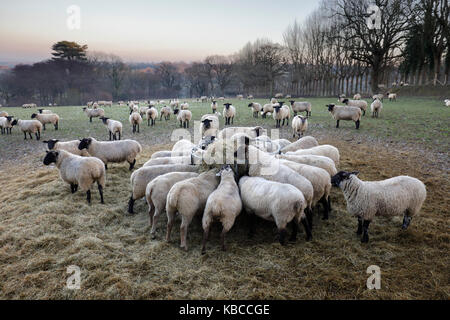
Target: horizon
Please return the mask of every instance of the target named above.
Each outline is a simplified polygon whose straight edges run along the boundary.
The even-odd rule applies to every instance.
[[[240,3],[236,0],[231,0],[225,3],[213,0],[196,0],[188,4],[181,0],[173,0],[169,2],[135,0],[131,3],[108,3],[104,0],[91,3],[85,0],[77,1],[47,1],[43,4],[23,0],[18,0],[3,7],[0,16],[0,42],[2,46],[0,61],[4,63],[34,63],[51,58],[51,46],[58,41],[66,40],[88,45],[88,53],[97,51],[117,55],[126,63],[156,63],[164,61],[189,63],[202,60],[209,55],[229,55],[239,51],[247,42],[262,38],[267,38],[278,43],[282,43],[282,35],[287,26],[296,20],[301,23],[318,5],[317,1],[311,0],[298,1],[288,0],[281,0],[277,2],[250,0]],[[73,14],[66,11],[72,4],[80,8],[80,29],[69,29],[67,22]],[[291,13],[298,12],[288,19],[270,18],[287,7]],[[224,23],[220,22],[229,16],[233,18]],[[20,26],[15,21],[21,21]]]

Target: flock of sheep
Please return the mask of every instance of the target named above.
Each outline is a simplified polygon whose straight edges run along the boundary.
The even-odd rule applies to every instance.
[[[224,103],[223,113],[218,112],[218,100],[212,98],[211,113],[201,116],[201,140],[197,145],[187,140],[180,140],[169,150],[156,152],[142,167],[132,172],[130,179],[132,193],[128,202],[128,212],[133,215],[135,201],[144,197],[148,205],[152,238],[156,238],[156,225],[161,214],[166,213],[167,217],[166,241],[170,241],[171,231],[177,214],[181,218],[180,237],[180,246],[188,250],[187,237],[188,227],[195,215],[201,214],[204,233],[201,249],[204,253],[212,222],[216,220],[222,224],[221,243],[225,250],[225,235],[232,227],[237,216],[243,212],[248,216],[252,234],[255,216],[275,222],[282,246],[286,241],[288,224],[292,225],[291,242],[296,239],[298,227],[303,226],[307,240],[312,240],[313,210],[319,211],[319,202],[322,207],[322,219],[328,219],[331,208],[330,194],[332,185],[342,190],[347,203],[347,211],[358,218],[358,234],[363,242],[369,242],[368,227],[375,216],[403,216],[403,228],[407,228],[413,216],[419,212],[426,197],[426,189],[422,182],[412,177],[401,176],[381,181],[362,181],[357,176],[357,172],[338,171],[340,156],[339,150],[332,145],[320,145],[312,136],[303,136],[307,128],[307,118],[311,116],[311,106],[309,102],[290,101],[290,108],[275,98],[263,106],[255,102],[249,104],[254,117],[272,115],[278,128],[289,123],[292,108],[294,115],[292,120],[293,136],[300,138],[294,142],[284,139],[273,140],[267,136],[267,130],[261,127],[232,127],[237,108],[228,103]],[[91,187],[96,183],[102,204],[108,163],[128,162],[130,172],[134,169],[137,157],[142,150],[141,144],[133,140],[122,140],[122,122],[105,117],[105,112],[97,101],[82,109],[92,123],[92,117],[99,117],[109,132],[109,141],[99,141],[92,137],[64,142],[54,139],[45,140],[48,149],[43,162],[46,166],[54,163],[59,170],[62,180],[70,185],[72,194],[80,188],[86,194],[87,202],[91,203]],[[129,121],[135,133],[146,115],[149,126],[154,124],[159,115],[169,121],[171,114],[175,114],[181,126],[188,127],[192,117],[188,102],[181,103],[177,100],[172,100],[158,111],[155,106],[157,102],[150,102],[148,106],[140,107],[138,102],[132,101],[127,103],[130,112]],[[12,126],[17,125],[25,134],[35,133],[38,140],[46,124],[53,124],[58,131],[59,116],[49,110],[39,109],[39,113],[33,115],[31,120],[12,119],[8,114],[1,113],[0,124],[3,132],[11,133]],[[340,95],[339,101],[345,105],[339,106],[332,104],[326,105],[339,126],[339,120],[353,120],[358,128],[361,117],[367,109],[367,103],[357,95],[351,100]],[[382,108],[382,96],[376,95],[371,106],[372,114],[376,118]],[[219,116],[224,116],[226,127],[220,129]],[[388,99],[397,99],[390,94]],[[305,111],[305,116],[296,114]]]

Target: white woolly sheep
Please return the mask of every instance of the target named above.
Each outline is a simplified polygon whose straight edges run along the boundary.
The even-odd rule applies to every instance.
[[[7,117],[9,114],[5,111],[0,111],[0,117]]]
[[[15,119],[11,122],[11,126],[18,125],[20,129],[24,134],[24,140],[27,140],[26,132],[27,134],[28,132],[30,139],[32,139],[32,135],[30,134],[34,133],[36,137],[37,140],[40,140],[40,134],[41,132],[43,127],[41,122],[37,120],[25,120]]]
[[[187,229],[194,216],[198,213],[203,213],[209,195],[217,188],[219,181],[217,174],[217,170],[213,169],[199,175],[198,177],[194,177],[174,184],[167,195],[166,210],[168,221],[167,226],[166,241],[170,241],[171,230],[174,223],[176,212],[181,216],[182,222],[180,228],[180,247],[188,251],[187,238]]]
[[[237,99],[242,100],[244,98],[242,94],[240,94],[236,96]]]
[[[159,216],[165,211],[167,196],[168,193],[174,184],[181,181],[198,176],[198,173],[192,172],[171,172],[159,176],[155,178],[150,182],[147,185],[145,193],[145,198],[147,202],[149,210],[149,214],[151,230],[150,234],[153,239],[155,238],[156,227]]]
[[[407,176],[400,176],[380,181],[362,181],[357,176],[358,172],[349,172],[341,171],[332,177],[332,184],[342,190],[347,203],[347,211],[358,218],[358,225],[357,234],[362,235],[361,242],[369,242],[368,230],[369,225],[375,216],[399,216],[404,215],[402,228],[407,229],[413,216],[419,212],[426,198],[427,192],[424,184],[419,180],[415,178]]]
[[[274,110],[273,117],[276,122],[276,128],[280,128],[280,127],[285,125],[285,121],[287,121],[287,125],[289,124],[290,114],[290,108],[282,104],[285,103],[281,101],[279,105],[274,107]],[[283,121],[281,124],[281,120]]]
[[[379,113],[382,110],[383,106],[382,102],[378,99],[375,99],[371,104],[370,109],[371,107],[372,117],[377,117],[378,119]]]
[[[222,139],[228,139],[232,137],[234,135],[238,133],[243,133],[247,135],[252,138],[255,138],[259,136],[266,135],[267,135],[267,130],[259,126],[254,126],[256,127],[231,127],[225,128],[218,133],[217,138]]]
[[[218,104],[216,100],[213,100],[211,104],[212,115],[213,114],[215,114],[216,113],[218,108]]]
[[[194,147],[195,149],[196,145],[189,140],[185,139],[180,139],[182,140],[177,141],[172,148],[172,152],[191,152]]]
[[[1,116],[0,118],[0,122],[1,134],[11,134],[12,129],[13,125],[12,126],[13,117],[11,116],[5,115],[7,116]]]
[[[396,101],[397,99],[397,93],[389,93],[388,95],[389,101]]]
[[[311,115],[312,106],[310,102],[306,101],[298,101],[290,100],[291,107],[295,117],[299,112],[306,112],[306,117],[310,117]]]
[[[158,165],[152,166],[142,167],[135,171],[131,175],[130,180],[132,191],[128,204],[128,213],[133,214],[134,212],[133,210],[135,201],[140,199],[144,197],[147,185],[155,178],[161,175],[172,172],[198,172],[200,166],[191,165],[175,164],[170,165]]]
[[[104,117],[100,117],[103,123],[107,128],[109,133],[109,140],[117,140],[121,140],[122,132],[122,123],[119,121],[113,120],[109,118]],[[118,135],[118,139],[117,139],[116,134]]]
[[[160,113],[160,121],[162,121],[162,120],[163,115],[166,121],[170,119],[170,115],[172,114],[172,109],[170,107],[166,106],[165,106],[161,108]]]
[[[361,109],[357,107],[347,106],[337,106],[333,104],[328,104],[330,105],[326,105],[326,106],[333,117],[336,121],[336,128],[339,128],[339,121],[342,120],[351,120],[355,122],[356,128],[357,129],[359,129],[360,124],[360,120],[362,115]]]
[[[181,110],[188,110],[189,108],[189,103],[185,102],[181,104],[180,107]]]
[[[363,113],[361,114],[364,116],[366,112],[368,105],[366,101],[364,100],[354,100],[346,99],[347,98],[339,100],[347,106],[351,106],[360,108]]]
[[[219,122],[219,118],[214,115],[206,114],[201,117],[201,127],[200,129],[201,137],[212,136],[217,136],[217,134],[219,130],[220,123]]]
[[[52,114],[53,112],[51,110],[43,109],[38,109],[38,112],[41,114]]]
[[[209,238],[210,228],[213,221],[215,218],[221,222],[223,228],[221,234],[221,240],[222,250],[225,251],[225,235],[233,226],[236,218],[240,213],[242,209],[242,203],[239,192],[238,186],[236,182],[234,173],[230,166],[227,166],[220,171],[220,183],[215,191],[210,194],[207,200],[202,220],[202,225],[204,232],[202,244],[202,254],[206,253],[206,242]]]
[[[32,119],[35,119],[39,121],[43,124],[43,130],[47,130],[46,129],[45,125],[49,123],[54,125],[55,130],[58,130],[59,120],[59,116],[56,114],[39,114],[33,113],[31,116]]]
[[[132,112],[129,117],[129,121],[132,126],[132,132],[136,134],[136,130],[139,134],[140,125],[142,122],[143,121],[142,118],[138,112]]]
[[[362,97],[361,94],[358,93],[353,96],[353,100],[361,100]]]
[[[177,121],[181,122],[180,123],[180,127],[189,128],[189,123],[192,118],[192,112],[189,110],[183,110],[175,109],[173,113],[177,115]]]
[[[88,153],[92,156],[96,157],[103,161],[103,162],[107,170],[107,163],[119,163],[127,161],[130,164],[129,168],[130,172],[133,169],[136,162],[136,157],[142,150],[141,145],[136,141],[127,139],[118,141],[98,141],[91,137],[87,138],[83,138],[80,142],[78,147],[80,151],[81,150],[86,149]]]
[[[283,98],[284,94],[283,96],[283,93],[276,93],[275,96],[275,98],[279,99],[277,98]]]
[[[235,107],[230,104],[232,103],[225,103],[224,105],[225,107],[223,111],[223,116],[225,119],[225,125],[230,125],[230,120],[232,125],[233,122],[234,124],[234,118],[236,115],[236,111]]]
[[[82,157],[63,150],[56,151],[48,151],[43,161],[45,165],[55,163],[60,173],[61,179],[70,185],[72,194],[77,191],[78,187],[87,194],[87,202],[91,204],[91,196],[90,187],[96,182],[98,186],[102,204],[104,203],[103,194],[103,189],[105,186],[106,175],[104,166],[101,160],[95,157]]]
[[[252,103],[248,104],[248,107],[252,108],[253,113],[253,117],[255,118],[259,118],[258,117],[259,112],[261,112],[262,108],[261,104],[260,104],[256,102],[251,102]]]
[[[151,126],[155,125],[155,120],[158,116],[158,112],[156,108],[152,107],[151,107],[147,109],[146,113],[148,125],[149,127],[151,122]]]
[[[310,136],[305,136],[292,143],[285,147],[280,151],[283,153],[290,152],[294,152],[298,150],[312,148],[320,145],[319,144],[318,142],[314,137]]]
[[[95,117],[103,117],[105,114],[104,109],[99,108],[97,109],[89,109],[85,107],[84,106],[83,110],[90,120],[90,122],[92,122],[92,118]]]
[[[271,98],[270,101],[271,104],[277,104],[278,102],[276,98]]]
[[[300,115],[293,117],[292,123],[293,133],[293,137],[298,136],[298,138],[301,138],[304,134],[306,131],[308,127],[308,123],[307,118]]]
[[[287,232],[286,227],[292,220],[294,224],[292,238],[296,237],[298,223],[301,221],[305,229],[307,237],[307,241],[312,238],[311,231],[306,218],[304,211],[307,206],[302,193],[296,188],[289,184],[285,184],[273,181],[269,181],[260,177],[248,177],[244,176],[239,181],[239,188],[241,193],[241,197],[244,209],[252,221],[250,224],[250,235],[253,235],[254,217],[258,216],[266,220],[274,221],[277,226],[279,234],[279,242],[284,245]]]
[[[331,159],[332,159],[336,166],[337,167],[339,166],[339,162],[340,158],[339,150],[335,147],[331,145],[320,145],[318,146],[306,149],[300,149],[294,152],[288,152],[285,154],[290,155],[318,155],[327,157]]]
[[[47,146],[48,150],[52,151],[56,151],[63,150],[71,153],[77,155],[86,157],[90,156],[86,149],[82,149],[84,150],[79,150],[78,148],[80,141],[78,140],[74,140],[63,142],[56,139],[49,139],[42,142],[47,144]]]
[[[335,164],[333,160],[325,156],[311,155],[293,155],[281,154],[276,157],[287,160],[294,162],[305,164],[321,168],[329,173],[330,177],[336,174],[337,170]]]

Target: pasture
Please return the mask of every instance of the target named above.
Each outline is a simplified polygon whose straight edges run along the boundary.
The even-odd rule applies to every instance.
[[[347,213],[342,192],[335,188],[332,192],[333,209],[329,220],[321,221],[316,214],[312,242],[306,242],[302,230],[296,242],[282,247],[276,239],[275,224],[258,220],[255,236],[248,240],[245,216],[241,214],[227,237],[227,252],[221,252],[219,241],[220,227],[213,227],[205,256],[200,253],[202,231],[200,219],[194,219],[188,230],[189,252],[179,250],[178,219],[170,243],[164,241],[166,217],[160,218],[156,240],[151,240],[147,206],[143,199],[136,201],[134,216],[126,213],[130,189],[128,164],[113,164],[108,166],[104,205],[99,204],[98,193],[93,192],[92,205],[87,205],[83,192],[71,194],[69,186],[60,180],[57,168],[44,166],[45,145],[40,141],[23,141],[23,135],[16,126],[12,135],[0,135],[0,298],[5,299],[414,299],[448,299],[450,291],[449,177],[449,145],[450,109],[434,98],[401,98],[396,102],[384,101],[384,107],[378,119],[372,119],[369,110],[361,121],[360,129],[356,130],[353,122],[341,121],[339,130],[325,107],[329,103],[337,103],[337,98],[311,98],[312,113],[307,134],[316,137],[320,144],[332,144],[339,149],[341,156],[340,170],[358,170],[363,180],[379,180],[398,175],[415,176],[426,184],[428,195],[420,214],[414,218],[408,231],[401,231],[401,219],[375,219],[371,226],[371,241],[362,245],[355,233],[357,224],[356,219]],[[170,148],[173,143],[170,139],[172,131],[180,126],[173,115],[169,121],[157,121],[155,127],[148,127],[145,119],[139,133],[133,134],[128,119],[128,106],[104,107],[106,116],[122,122],[124,126],[123,139],[137,139],[145,149],[138,158],[136,169],[149,159],[153,152]],[[80,106],[67,107],[48,107],[61,117],[58,132],[50,124],[41,136],[41,140],[53,139],[68,140],[92,136],[100,140],[108,139],[107,129],[96,117],[91,124]],[[233,126],[261,125],[268,129],[275,129],[273,117],[253,119],[248,100],[229,99],[238,110]],[[65,270],[70,264],[81,267],[81,290],[68,290],[65,285],[68,275]],[[381,269],[381,290],[366,289],[366,268],[377,264]],[[210,104],[189,101],[194,121],[210,111]],[[9,114],[22,119],[29,119],[35,109],[4,108]],[[292,140],[291,125],[281,128],[280,137]],[[269,99],[254,99],[263,105]],[[195,126],[191,121],[190,133]]]

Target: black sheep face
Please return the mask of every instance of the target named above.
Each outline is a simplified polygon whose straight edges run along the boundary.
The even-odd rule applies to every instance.
[[[327,107],[329,112],[332,112],[334,108],[335,105],[333,104],[329,104],[325,106]]]
[[[35,113],[34,112],[31,116],[32,119],[36,118],[37,114]]]
[[[82,138],[84,139],[80,140],[80,143],[78,147],[79,150],[87,149],[91,143],[92,141],[92,139],[90,138]]]
[[[253,103],[251,103],[247,105],[249,106],[247,107],[252,107],[253,105]]]
[[[278,113],[280,111],[281,107],[282,106],[276,106],[275,108],[274,106],[275,113]]]
[[[295,101],[294,100],[290,100],[291,107],[293,104],[294,106]]]
[[[342,103],[346,104],[350,101],[347,99],[348,98],[344,99],[343,98]]]
[[[178,114],[179,110],[180,109],[174,109],[174,113],[175,115]]]
[[[228,110],[231,104],[229,103],[225,103],[224,105],[227,110]]]
[[[212,120],[210,119],[206,119],[202,121],[203,125],[204,125],[205,129],[209,129],[211,126],[211,124]]]
[[[55,147],[56,143],[60,140],[55,139],[51,139],[49,140],[43,141],[43,143],[47,143],[48,149],[51,150]]]
[[[104,124],[107,124],[107,120],[110,119],[105,117],[100,117],[100,118]]]
[[[279,103],[280,107],[283,106],[284,102],[285,101],[280,101]]]
[[[17,119],[16,120],[15,118],[11,124],[12,126],[17,125],[18,122]]]
[[[43,161],[44,165],[50,165],[52,163],[56,163],[59,153],[58,151],[46,151],[47,153]]]
[[[42,114],[43,110],[44,109],[38,109],[39,113]]]
[[[331,178],[331,184],[336,187],[339,187],[340,183],[345,180],[349,179],[351,175],[358,175],[359,172],[358,171],[352,172],[341,171],[339,172]]]

